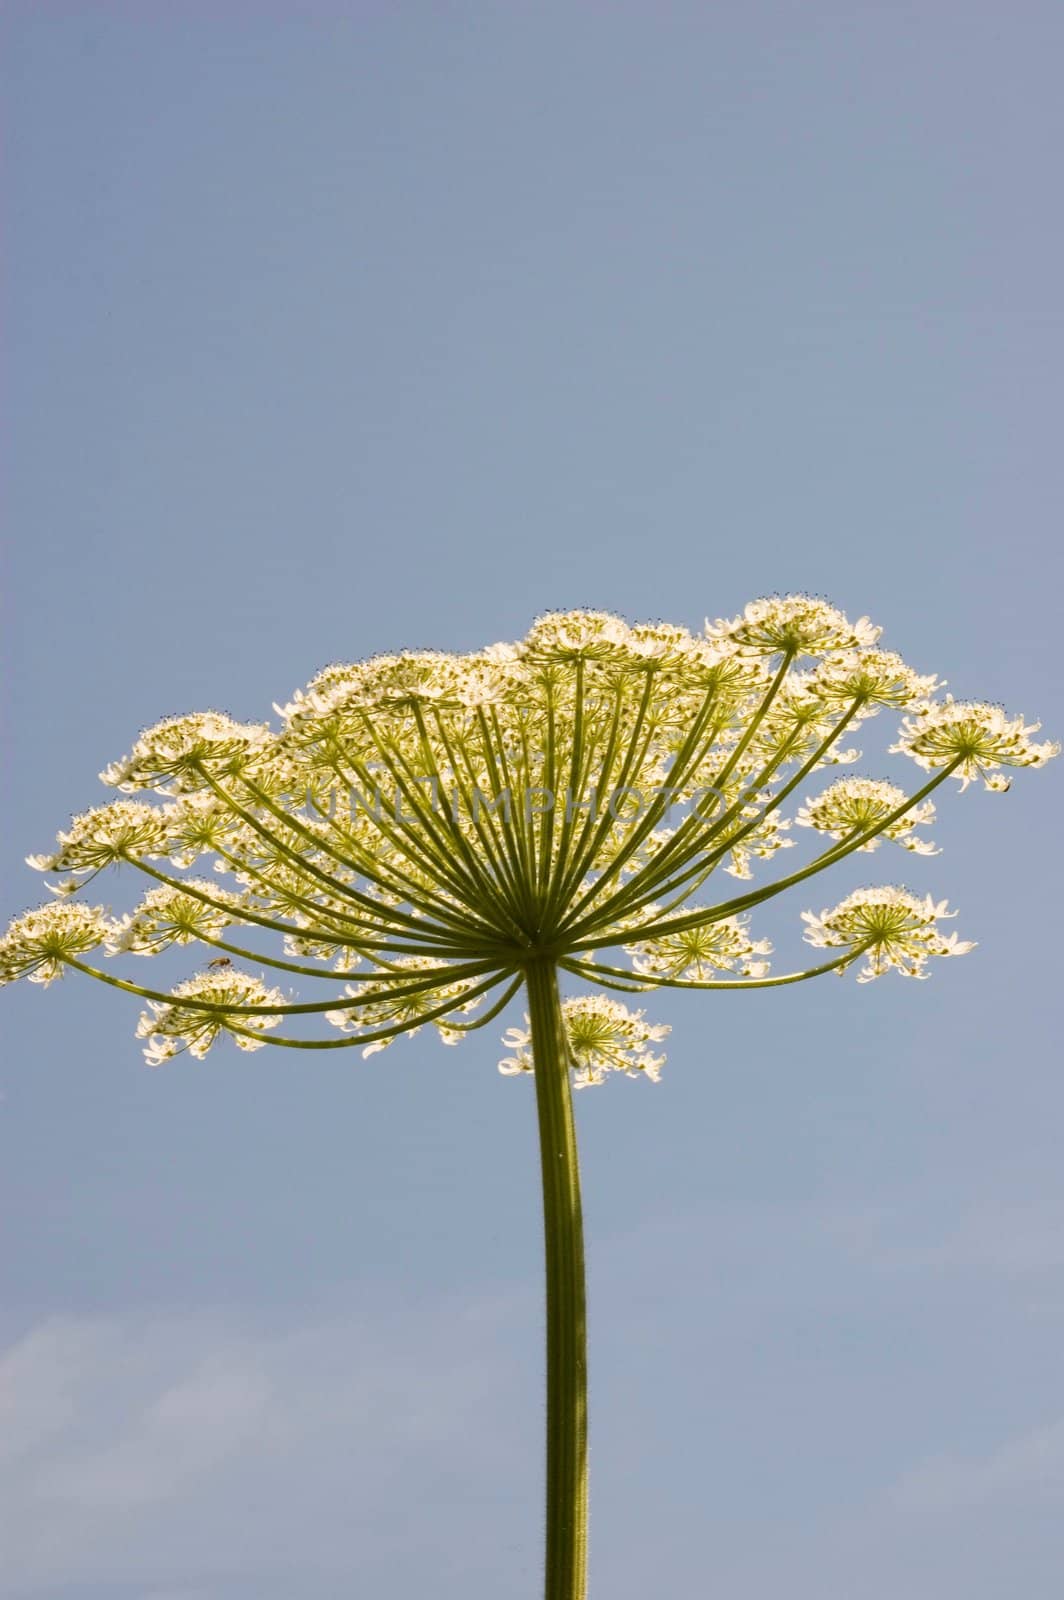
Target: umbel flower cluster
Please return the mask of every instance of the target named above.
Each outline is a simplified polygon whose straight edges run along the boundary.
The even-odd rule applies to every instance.
[[[215,711],[168,719],[147,730],[101,777],[119,796],[77,817],[32,865],[49,875],[52,902],[16,918],[0,940],[0,980],[47,984],[73,969],[144,1001],[137,1029],[150,1063],[206,1054],[224,1034],[242,1048],[377,1050],[428,1025],[449,1045],[491,1022],[523,990],[526,1024],[506,1031],[501,1071],[533,1080],[539,1125],[546,1271],[546,1600],[585,1600],[588,1520],[586,1296],[578,1156],[570,1090],[621,1075],[658,1080],[668,1027],[622,999],[660,989],[737,990],[786,985],[853,968],[863,983],[891,972],[922,979],[935,959],[966,953],[972,944],[943,929],[947,903],[894,885],[861,888],[804,921],[815,965],[773,974],[771,943],[752,921],[760,906],[849,857],[899,845],[910,857],[933,854],[934,792],[951,777],[1003,791],[1012,768],[1043,765],[1059,747],[1033,738],[1038,727],[984,702],[957,702],[878,643],[879,629],[814,598],[762,599],[700,633],[583,610],[542,616],[522,641],[463,655],[415,651],[327,668],[278,712],[279,724],[242,723]],[[837,773],[860,757],[850,738],[881,710],[901,721],[892,753],[912,761],[911,784]],[[95,881],[111,867],[144,884],[140,902],[120,913],[101,903]],[[149,955],[178,968],[176,987],[149,987],[129,975]],[[810,859],[786,872],[776,858],[800,838]],[[560,972],[593,990],[561,998]]]
[[[539,958],[606,990],[755,988],[789,983],[855,964],[863,981],[889,971],[923,978],[932,958],[961,954],[972,946],[937,930],[947,906],[895,886],[864,888],[818,915],[806,912],[806,938],[829,958],[804,972],[770,975],[771,946],[749,926],[753,909],[851,854],[891,843],[921,855],[936,849],[919,831],[934,818],[933,792],[950,776],[1004,790],[1010,768],[1043,765],[1060,747],[1032,738],[1038,727],[988,704],[937,698],[938,683],[878,646],[879,629],[815,598],[795,596],[757,601],[700,633],[588,611],[546,614],[520,642],[462,655],[418,650],[328,667],[278,711],[279,726],[238,722],[212,711],[164,720],[100,775],[121,797],[79,815],[31,865],[53,876],[54,901],[15,919],[0,941],[0,982],[26,977],[44,985],[73,968],[146,1001],[137,1031],[153,1064],[186,1050],[199,1058],[225,1033],[241,1048],[359,1048],[365,1055],[429,1024],[451,1045],[500,1014]],[[669,1030],[604,994],[567,999],[563,1012],[575,1084],[597,1084],[614,1071],[656,1079],[663,1058],[650,1048]],[[912,759],[920,782],[912,786],[825,772],[858,757],[846,740],[879,710],[904,713],[893,751]],[[106,959],[151,955],[195,945],[201,964],[170,992],[109,971]],[[143,900],[122,916],[79,897],[106,868],[125,866],[147,880]],[[751,887],[754,875],[791,843],[790,822],[823,835],[812,863]],[[505,1035],[504,1073],[530,1070],[529,1033],[518,1028]],[[295,981],[318,980],[324,998],[296,999]],[[740,882],[712,898],[723,873]]]

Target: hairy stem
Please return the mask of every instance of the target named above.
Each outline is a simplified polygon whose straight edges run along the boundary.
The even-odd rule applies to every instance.
[[[532,962],[526,971],[539,1125],[545,1224],[547,1363],[547,1463],[545,1600],[585,1600],[588,1498],[587,1475],[587,1358],[584,1248],[577,1147],[569,1078],[568,1050],[554,961]]]

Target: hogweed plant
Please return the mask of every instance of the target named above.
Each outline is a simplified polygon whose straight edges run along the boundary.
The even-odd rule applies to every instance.
[[[923,979],[934,958],[962,955],[973,946],[942,930],[948,904],[894,885],[863,888],[805,920],[805,939],[825,956],[804,970],[769,975],[770,943],[754,935],[748,913],[853,854],[891,842],[916,855],[928,854],[934,792],[950,778],[1007,790],[1006,768],[1043,765],[1060,747],[1032,739],[1036,728],[990,704],[935,697],[940,685],[878,646],[879,629],[812,598],[761,599],[696,636],[680,627],[582,611],[544,615],[522,641],[464,655],[412,651],[326,668],[278,712],[280,730],[210,711],[161,721],[100,776],[126,797],[76,816],[52,852],[28,860],[53,875],[53,901],[16,919],[0,941],[0,979],[47,983],[72,969],[146,1002],[136,1031],[153,1066],[185,1052],[200,1058],[225,1034],[241,1049],[356,1050],[366,1056],[430,1023],[449,1046],[490,1023],[523,990],[525,1022],[504,1034],[503,1073],[533,1076],[538,1113],[545,1227],[547,1386],[546,1600],[578,1600],[586,1594],[587,1480],[585,1284],[580,1189],[570,1088],[599,1085],[615,1073],[658,1080],[668,1028],[617,997],[662,990],[758,990],[854,969],[862,982],[890,972]],[[895,745],[920,771],[911,792],[885,780],[819,774],[858,758],[844,742],[880,709],[903,713]],[[99,966],[99,957],[153,956],[174,946],[200,947],[200,966],[169,992]],[[129,866],[150,880],[142,901],[121,917],[76,896],[110,866]],[[790,822],[822,836],[810,863],[758,885],[753,874],[789,843]],[[561,999],[559,973],[610,991]],[[325,998],[294,1000],[294,979],[323,983]],[[714,899],[709,889],[720,872],[740,881]],[[191,875],[200,857],[212,858],[211,875]]]

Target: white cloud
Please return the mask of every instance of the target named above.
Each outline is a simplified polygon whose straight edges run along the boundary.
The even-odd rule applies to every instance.
[[[1019,1495],[1026,1499],[1034,1496],[1064,1499],[1064,1417],[1007,1440],[995,1450],[980,1456],[939,1455],[908,1472],[895,1487],[891,1499],[900,1510],[917,1513],[935,1513],[961,1511],[1005,1502]]]
[[[832,1219],[830,1227],[854,1256],[874,1267],[896,1270],[988,1271],[1008,1276],[1040,1273],[1064,1266],[1064,1212],[1059,1203],[1052,1209],[1000,1202],[983,1208],[971,1207],[957,1218],[941,1215],[931,1221],[916,1209],[883,1208]]]
[[[41,1498],[93,1508],[96,1512],[127,1511],[141,1504],[169,1499],[188,1483],[194,1483],[226,1460],[261,1442],[273,1397],[268,1379],[260,1369],[262,1357],[257,1350],[206,1355],[198,1368],[150,1401],[117,1439],[42,1469],[36,1481]]]
[[[537,1372],[514,1378],[508,1351],[530,1308],[502,1299],[471,1306],[448,1304],[339,1313],[263,1331],[220,1315],[54,1319],[35,1327],[0,1356],[0,1538],[8,1596],[70,1583],[72,1595],[112,1583],[132,1600],[216,1600],[227,1574],[239,1582],[260,1574],[367,1573],[403,1544],[411,1520],[422,1548],[439,1538],[442,1553],[473,1532],[460,1518],[474,1515],[467,1484],[503,1512],[515,1485],[537,1480],[538,1460],[526,1448],[537,1422],[511,1391]],[[538,1528],[522,1509],[531,1539]]]
[[[272,1326],[250,1326],[245,1317],[199,1314],[54,1319],[31,1329],[0,1358],[0,1546],[12,1600],[333,1600],[338,1593],[383,1594],[390,1600],[459,1593],[471,1600],[536,1593],[541,1529],[541,1311],[539,1282],[508,1298],[349,1307],[332,1315],[277,1312]],[[751,1600],[859,1592],[863,1599],[996,1600],[1021,1540],[1029,1568],[1041,1553],[1055,1562],[1064,1488],[1064,1420],[1050,1420],[982,1453],[958,1453],[956,1411],[934,1409],[934,1373],[922,1391],[924,1348],[894,1350],[895,1319],[876,1331],[881,1309],[912,1313],[927,1290],[924,1274],[883,1274],[880,1300],[860,1301],[879,1258],[849,1259],[829,1218],[816,1211],[649,1223],[602,1242],[592,1254],[595,1564],[598,1585],[618,1600],[633,1600],[657,1581],[682,1593],[711,1557],[713,1587]],[[876,1405],[875,1384],[885,1373],[915,1386],[901,1425]],[[999,1425],[1038,1415],[1039,1393],[1019,1382]],[[839,1418],[855,1395],[875,1438]],[[1029,1600],[1056,1595],[1058,1575],[1027,1584]],[[673,1504],[676,1481],[660,1463],[681,1462],[687,1485]],[[763,1520],[772,1537],[750,1542],[746,1518]],[[698,1501],[702,1481],[723,1491],[720,1503]],[[748,1484],[741,1500],[728,1489],[729,1473]],[[775,1458],[795,1461],[793,1485]]]

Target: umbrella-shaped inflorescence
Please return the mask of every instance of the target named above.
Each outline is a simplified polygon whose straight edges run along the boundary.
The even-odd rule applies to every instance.
[[[878,645],[879,629],[806,595],[757,601],[698,634],[664,623],[630,625],[612,614],[578,611],[542,616],[523,640],[464,655],[415,650],[326,668],[281,708],[277,725],[238,722],[216,711],[165,719],[100,775],[121,797],[75,817],[52,851],[28,859],[54,877],[52,902],[16,918],[0,941],[0,979],[48,983],[72,968],[145,1001],[137,1030],[154,1065],[187,1051],[200,1058],[225,1034],[241,1048],[356,1049],[366,1056],[430,1024],[449,1045],[491,1022],[523,989],[526,1025],[505,1033],[504,1073],[534,1076],[540,1122],[548,1266],[548,1475],[547,1596],[573,1600],[585,1593],[586,1471],[583,1252],[570,1086],[598,1085],[615,1072],[657,1080],[666,1027],[613,995],[665,989],[754,989],[793,983],[854,965],[864,982],[889,971],[923,978],[932,958],[965,953],[972,945],[938,929],[947,905],[894,885],[860,889],[819,914],[805,911],[806,938],[825,955],[807,969],[772,975],[769,942],[750,927],[754,909],[849,856],[893,841],[915,855],[935,852],[921,829],[934,818],[933,793],[951,776],[1005,790],[1010,767],[1042,766],[1059,747],[1033,739],[1036,728],[992,705],[936,697],[939,685]],[[880,710],[902,717],[894,750],[917,764],[910,786],[823,772],[857,759],[848,739]],[[139,983],[110,965],[178,948],[199,950],[199,967],[170,990]],[[81,897],[108,868],[122,866],[144,875],[144,898],[121,917]],[[788,873],[775,866],[793,821],[823,837],[810,862]],[[607,991],[560,999],[560,971]]]

